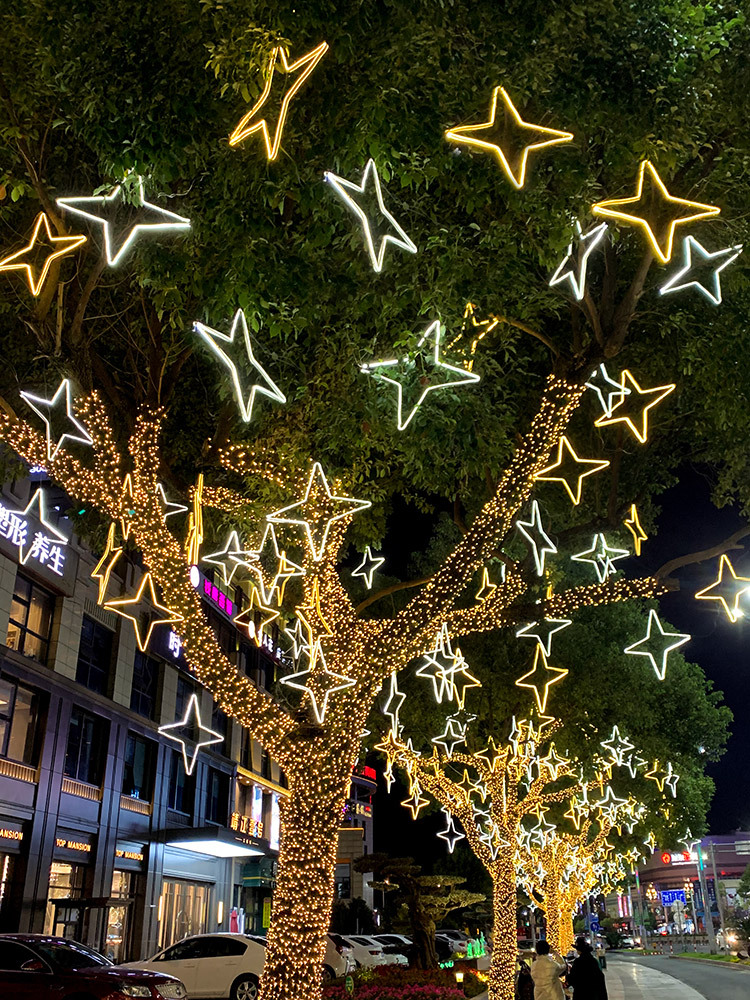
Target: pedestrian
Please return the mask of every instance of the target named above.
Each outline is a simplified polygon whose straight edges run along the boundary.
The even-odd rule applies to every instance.
[[[519,969],[516,981],[516,990],[515,992],[516,1000],[534,1000],[534,984],[529,966],[522,958],[519,963]]]
[[[567,968],[566,964],[556,953],[552,952],[549,943],[545,940],[539,940],[536,945],[536,956],[531,969],[531,975],[534,985],[534,1000],[564,1000],[564,993],[561,978]]]
[[[575,941],[575,949],[579,956],[573,961],[568,977],[568,984],[573,990],[573,1000],[608,1000],[608,996],[604,974],[590,944],[582,936]]]

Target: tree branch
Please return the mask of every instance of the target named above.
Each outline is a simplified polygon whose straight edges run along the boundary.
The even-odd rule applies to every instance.
[[[685,566],[705,561],[722,555],[729,551],[740,550],[745,547],[738,543],[750,534],[750,526],[746,526],[735,532],[725,540],[710,548],[689,553],[665,562],[654,574],[655,578],[662,581],[666,584],[671,573]]]
[[[521,321],[515,320],[502,316],[494,316],[497,320],[518,329],[536,339],[546,346],[552,353],[554,358],[559,357],[560,352],[554,343],[544,334],[534,329]]]

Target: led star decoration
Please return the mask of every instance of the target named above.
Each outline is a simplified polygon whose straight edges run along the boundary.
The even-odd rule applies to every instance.
[[[324,722],[330,696],[335,693],[351,687],[357,683],[355,679],[328,670],[320,642],[316,642],[310,653],[310,665],[308,669],[281,678],[281,683],[285,685],[299,690],[309,697],[314,714],[319,724]]]
[[[650,661],[659,680],[665,680],[669,653],[687,643],[691,639],[690,635],[665,630],[655,610],[650,609],[646,636],[637,642],[625,648],[624,653],[632,655],[639,655],[647,657]]]
[[[73,415],[71,384],[69,379],[63,379],[50,400],[22,391],[20,395],[45,423],[46,431],[47,452],[49,460],[53,461],[66,440],[73,441],[90,446],[93,440],[83,425]]]
[[[65,210],[81,216],[102,227],[106,260],[111,267],[117,265],[129,251],[139,234],[147,235],[173,231],[184,231],[190,228],[190,220],[175,213],[159,207],[145,200],[143,179],[139,179],[137,205],[143,216],[156,218],[151,222],[138,222],[131,227],[126,237],[118,247],[114,242],[110,220],[106,216],[110,208],[124,202],[121,184],[116,186],[111,194],[105,196],[69,197],[57,199],[57,204]]]
[[[397,680],[397,673],[394,671],[390,676],[389,694],[386,702],[383,708],[383,713],[391,719],[391,733],[397,736],[399,729],[399,714],[401,707],[406,699],[406,695],[399,690]]]
[[[603,583],[609,575],[617,571],[613,563],[630,555],[628,550],[611,547],[607,542],[604,533],[596,533],[590,548],[572,556],[570,560],[590,564],[594,567],[599,582]]]
[[[106,601],[104,607],[132,622],[136,641],[141,652],[146,652],[154,630],[158,625],[175,623],[183,621],[183,616],[163,605],[159,602],[151,573],[147,571],[142,578],[135,596],[131,598]],[[161,617],[144,607],[147,599],[157,612],[162,612]]]
[[[229,587],[232,583],[236,573],[241,566],[246,566],[257,560],[257,554],[253,551],[244,549],[241,544],[237,530],[232,530],[225,544],[224,548],[215,552],[202,556],[202,562],[218,566],[221,572],[222,580],[225,587]]]
[[[437,635],[434,648],[423,655],[423,664],[416,670],[416,675],[431,680],[433,684],[435,699],[437,703],[441,704],[444,698],[452,700],[454,689],[454,677],[463,659],[458,649],[454,653],[447,625],[443,624],[441,631]]]
[[[292,656],[296,661],[302,653],[309,654],[310,647],[306,627],[300,619],[296,617],[293,629],[285,628],[284,632],[292,640]]]
[[[187,505],[169,501],[166,495],[165,489],[162,483],[157,483],[155,489],[160,501],[162,512],[162,517],[165,524],[169,517],[189,511]]]
[[[556,554],[558,550],[549,537],[543,530],[540,511],[538,501],[534,500],[532,504],[532,512],[531,521],[526,522],[519,519],[515,524],[527,540],[531,546],[536,569],[539,576],[544,575],[545,560],[546,554]]]
[[[540,713],[545,713],[550,687],[563,680],[568,673],[567,669],[553,667],[548,664],[544,650],[541,645],[536,645],[532,669],[515,681],[516,686],[533,690],[537,706]]]
[[[453,815],[447,809],[442,809],[447,825],[445,829],[437,833],[437,837],[446,841],[450,853],[453,853],[457,842],[465,838],[465,834],[457,829]]]
[[[385,252],[388,242],[411,253],[417,253],[416,246],[385,206],[378,172],[374,160],[370,159],[367,163],[359,185],[326,171],[323,177],[342,199],[346,205],[357,217],[362,225],[366,246],[373,268],[377,272],[382,271]],[[366,206],[372,206],[372,194],[376,198],[378,206],[378,215],[369,214]],[[379,244],[376,251],[374,233],[379,237]]]
[[[54,261],[72,252],[86,241],[86,236],[82,235],[70,236],[54,236],[48,216],[43,212],[37,216],[30,240],[27,246],[0,260],[0,272],[23,271],[32,295],[37,297],[40,293]],[[54,249],[45,258],[41,268],[37,268],[36,263],[40,241],[39,236],[41,227],[44,227],[46,240]]]
[[[228,335],[199,322],[194,323],[193,328],[224,366],[228,369],[242,418],[246,423],[251,420],[257,393],[274,401],[286,404],[286,397],[260,364],[255,357],[245,315],[243,309],[237,309],[233,319],[231,329]],[[248,378],[240,370],[248,363],[257,375],[258,381],[247,387]],[[236,336],[239,328],[241,336]]]
[[[482,572],[482,578],[480,588],[475,594],[475,598],[479,603],[490,598],[498,586],[490,580],[488,567],[483,567]],[[503,572],[505,568],[503,564]],[[504,571],[503,573],[503,581],[504,579]]]
[[[400,432],[406,429],[429,393],[441,389],[479,382],[480,376],[461,367],[451,364],[441,359],[441,329],[440,320],[435,320],[427,329],[416,345],[416,354],[413,358],[408,355],[402,358],[370,362],[361,366],[361,371],[377,379],[393,385],[397,388],[397,425]],[[408,415],[404,420],[403,380],[410,375],[414,375],[417,359],[429,354],[421,349],[431,341],[431,362],[442,381],[432,384],[425,384],[420,378],[421,392],[416,402],[409,411]],[[401,375],[400,379],[395,377],[396,371]]]
[[[604,415],[596,420],[595,427],[608,426],[618,423],[624,423],[640,443],[645,443],[648,436],[648,427],[649,411],[658,404],[676,388],[676,384],[668,384],[644,390],[627,368],[621,374],[621,387],[628,390],[619,403],[613,406],[609,415]]]
[[[647,160],[640,164],[635,196],[617,199],[609,199],[595,204],[592,208],[593,214],[641,227],[656,257],[663,265],[671,259],[676,227],[720,214],[719,207],[671,196],[653,165]]]
[[[625,387],[621,383],[614,380],[609,376],[605,365],[601,364],[591,375],[585,385],[596,393],[605,417],[610,417],[614,406],[621,402],[626,394],[630,394],[630,389]]]
[[[442,746],[447,757],[452,756],[456,746],[466,742],[466,726],[461,724],[457,719],[453,718],[446,719],[446,727],[444,733],[431,739],[436,746]]]
[[[190,697],[183,719],[171,724],[160,726],[157,731],[167,738],[180,744],[184,764],[184,768],[187,775],[192,775],[200,750],[208,746],[224,742],[224,737],[220,734],[203,725],[199,709],[197,694],[193,693]],[[188,734],[198,730],[199,738],[195,741]],[[189,741],[192,745],[191,752],[187,751]]]
[[[585,478],[602,470],[611,464],[608,460],[583,459],[578,456],[566,436],[562,436],[558,443],[557,456],[555,462],[542,470],[534,477],[536,481],[548,481],[561,483],[574,505],[580,505],[583,482]]]
[[[267,516],[267,522],[274,524],[296,525],[302,528],[314,561],[321,561],[330,530],[333,524],[371,506],[371,502],[332,494],[327,480],[320,463],[314,462],[303,499],[278,510]]]
[[[721,605],[730,622],[735,623],[743,616],[744,612],[740,605],[741,600],[746,597],[750,589],[750,578],[744,578],[737,575],[731,562],[726,554],[721,555],[717,580],[695,594],[696,599],[718,601]]]
[[[316,47],[290,64],[287,50],[280,46],[273,49],[265,75],[266,79],[264,88],[259,98],[252,107],[243,117],[229,137],[229,145],[236,146],[249,135],[260,132],[265,145],[267,158],[272,161],[277,158],[280,149],[282,136],[291,101],[328,50],[328,43],[322,42]],[[258,118],[258,114],[266,104],[273,87],[282,90],[283,96],[275,128],[270,127],[266,117]],[[284,76],[278,73],[277,68],[280,63]]]
[[[609,751],[613,762],[619,766],[623,766],[625,762],[625,757],[631,750],[635,749],[635,745],[625,737],[620,734],[619,727],[615,725],[609,738],[601,742],[600,745]]]
[[[123,550],[122,546],[116,546],[114,538],[116,526],[113,521],[109,526],[105,551],[91,574],[91,578],[98,582],[98,592],[97,603],[101,605],[105,600],[110,577],[115,565],[122,554]]]
[[[269,625],[279,617],[278,611],[264,604],[257,588],[253,586],[251,589],[249,605],[243,612],[236,616],[233,620],[238,627],[244,627],[247,631],[250,638],[254,640],[257,646],[262,646],[263,637]],[[260,622],[256,621],[260,616]]]
[[[568,142],[574,138],[572,133],[526,122],[521,117],[505,89],[499,85],[493,90],[488,121],[480,124],[454,127],[445,133],[446,139],[493,153],[497,158],[507,178],[516,189],[521,189],[525,182],[528,157],[532,153],[552,145]]]
[[[539,621],[535,621],[522,626],[516,631],[516,638],[533,638],[544,650],[546,656],[551,656],[551,648],[552,636],[572,624],[572,619],[545,618]]]
[[[50,555],[45,555],[44,550],[49,549],[50,544],[58,548],[68,544],[69,540],[59,529],[48,520],[47,513],[47,500],[44,488],[40,487],[31,496],[24,510],[17,515],[20,521],[30,516],[37,519],[42,525],[44,532],[36,532],[31,538],[24,527],[18,539],[19,559],[22,565],[26,565],[29,559],[33,556],[44,563]],[[62,576],[62,571],[57,574]]]
[[[555,286],[568,280],[574,296],[578,302],[584,298],[588,261],[589,257],[602,240],[607,230],[607,223],[602,223],[584,234],[580,222],[576,221],[576,237],[578,245],[574,253],[574,242],[570,243],[565,257],[556,270],[549,282],[549,286]]]
[[[374,557],[371,552],[370,546],[368,545],[361,563],[352,572],[352,577],[360,577],[364,579],[365,585],[368,590],[372,588],[374,574],[385,561],[385,557]]]
[[[659,290],[662,295],[672,293],[693,287],[714,305],[720,305],[722,301],[720,273],[737,258],[743,249],[742,245],[729,247],[710,253],[693,237],[689,235],[683,241],[683,267],[665,282]]]
[[[640,557],[642,544],[648,537],[640,523],[639,517],[636,505],[632,503],[629,516],[623,523],[627,527],[634,539],[634,547],[636,555]]]

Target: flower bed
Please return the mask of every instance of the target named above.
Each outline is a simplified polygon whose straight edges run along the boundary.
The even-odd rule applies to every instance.
[[[465,1000],[482,992],[485,987],[477,977],[467,971],[463,985],[456,984],[454,973],[447,970],[430,970],[408,969],[390,966],[384,966],[374,969],[362,969],[353,974],[355,985],[354,1000]],[[324,1000],[350,1000],[344,984],[340,981],[324,988]]]

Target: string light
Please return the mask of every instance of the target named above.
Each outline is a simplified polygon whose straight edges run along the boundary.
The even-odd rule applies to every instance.
[[[718,305],[722,303],[720,273],[735,260],[743,250],[742,244],[723,249],[710,253],[693,237],[689,235],[683,240],[683,267],[664,283],[659,290],[662,295],[672,293],[693,287],[713,304]],[[710,279],[701,279],[701,274],[705,275],[706,266],[713,261]]]
[[[549,285],[553,287],[568,280],[574,296],[577,301],[584,299],[588,262],[591,254],[600,244],[607,230],[607,223],[602,223],[585,233],[577,219],[575,223],[578,248],[574,254],[574,242],[570,243],[565,257],[558,267],[550,280]]]
[[[726,554],[722,554],[719,563],[718,575],[716,581],[699,591],[695,595],[696,599],[718,601],[730,622],[735,623],[743,616],[744,612],[740,605],[741,600],[750,592],[750,578],[744,578],[737,575],[729,558]],[[725,581],[725,572],[727,572],[727,578]]]
[[[645,637],[624,649],[625,654],[644,656],[649,659],[659,680],[665,680],[669,653],[691,640],[691,635],[672,632],[665,630],[655,610],[650,609],[647,630]],[[656,649],[656,656],[652,650]]]
[[[193,693],[190,697],[185,713],[182,719],[174,723],[160,726],[157,732],[180,745],[185,772],[188,776],[193,774],[199,752],[205,747],[223,743],[224,737],[203,724],[200,713],[197,694]],[[188,741],[190,737],[185,737],[184,732],[194,733],[197,728],[200,735],[198,739],[193,742],[191,753],[188,753]]]
[[[607,460],[582,459],[578,456],[566,436],[562,436],[559,441],[556,460],[536,475],[536,481],[560,482],[563,486],[574,505],[580,504],[582,491],[583,480],[587,477],[608,467],[611,463]],[[577,471],[580,466],[584,467],[583,471]],[[559,470],[557,475],[552,475],[555,470]],[[571,485],[574,480],[575,486]]]
[[[0,260],[0,272],[24,271],[31,294],[35,297],[39,295],[52,266],[56,260],[72,252],[86,242],[86,236],[81,235],[69,236],[54,236],[48,216],[43,212],[37,216],[30,240],[27,246]],[[41,268],[36,276],[35,258],[41,241],[39,235],[42,227],[44,227],[46,240],[56,249],[47,255]]]

